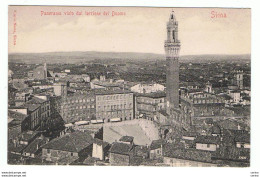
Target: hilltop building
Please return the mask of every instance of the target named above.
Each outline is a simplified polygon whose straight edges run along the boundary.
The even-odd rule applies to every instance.
[[[181,44],[178,38],[178,23],[175,16],[174,12],[172,12],[170,16],[169,20],[167,24],[167,40],[166,40],[164,45],[166,56],[166,86],[166,93],[167,107],[166,109],[168,114],[173,115],[175,119],[177,116],[174,112],[176,111],[174,110],[179,110],[179,55]]]
[[[243,74],[244,76],[243,71],[240,70],[236,72],[234,76],[235,80],[235,84],[237,85],[239,89],[243,89]]]
[[[66,96],[56,98],[57,101],[53,104],[58,108],[59,108],[58,112],[67,124],[68,123],[80,121],[85,121],[98,120],[98,122],[107,122],[111,120],[111,119],[130,120],[134,118],[135,111],[134,108],[134,97],[132,92],[125,90],[111,90],[98,89],[90,91],[85,91],[73,93]]]
[[[212,88],[212,84],[208,82],[205,89],[179,89],[179,55],[181,44],[178,38],[178,23],[174,14],[174,12],[171,12],[169,20],[167,24],[167,40],[165,41],[166,65],[166,111],[161,111],[157,112],[157,120],[161,126],[161,134],[167,139],[167,133],[170,131],[178,133],[178,128],[180,132],[182,128],[187,130],[191,128],[194,118],[220,117],[227,116],[233,116],[234,112],[226,108],[225,107],[225,100],[221,97],[215,94]]]
[[[136,94],[135,99],[136,97],[136,104],[135,108],[136,110],[136,114],[139,115],[140,118],[144,117],[149,119],[152,120],[156,117],[156,113],[161,110],[165,110],[165,102],[166,96],[165,92],[156,92],[154,93],[140,94]]]
[[[155,83],[149,84],[145,84],[142,83],[135,85],[130,88],[130,90],[133,92],[146,94],[144,93],[152,93],[162,91],[164,91],[165,87],[163,85]]]
[[[99,119],[106,121],[110,121],[111,119],[118,118],[122,120],[130,120],[134,118],[134,96],[132,92],[125,90],[98,90],[95,92],[96,98],[96,118]]]
[[[116,90],[121,88],[122,84],[117,82],[113,82],[113,79],[109,79],[109,80],[104,77],[106,76],[101,75],[99,80],[97,79],[93,79],[90,83],[90,88],[93,89],[101,89],[112,90]]]
[[[49,98],[45,97],[44,99],[35,97],[32,98],[32,99],[26,102],[18,107],[9,108],[10,111],[17,112],[24,115],[25,116],[29,116],[29,120],[28,125],[30,130],[43,130],[49,127],[52,122],[51,123],[50,117],[51,113],[50,112],[50,102]]]
[[[76,132],[63,136],[54,139],[42,147],[42,158],[48,161],[54,162],[54,163],[58,164],[62,164],[64,165],[69,164],[80,158],[85,158],[91,155],[93,143],[93,138],[88,132],[84,132],[76,131]]]

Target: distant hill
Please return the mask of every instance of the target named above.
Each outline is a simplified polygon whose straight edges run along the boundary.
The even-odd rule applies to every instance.
[[[180,60],[194,62],[213,61],[249,61],[251,60],[251,56],[250,54],[236,55],[213,55],[207,54],[209,55],[188,55],[182,56],[181,55]]]
[[[123,52],[100,52],[92,51],[82,52],[59,52],[37,53],[15,53],[9,54],[9,62],[14,62],[37,63],[41,63],[45,62],[50,63],[79,63],[91,61],[96,60],[116,60],[139,61],[145,61],[164,60],[166,55],[161,54],[145,53]],[[211,61],[234,60],[250,60],[251,55],[246,55],[191,55],[181,56],[180,59],[183,62],[200,62]]]

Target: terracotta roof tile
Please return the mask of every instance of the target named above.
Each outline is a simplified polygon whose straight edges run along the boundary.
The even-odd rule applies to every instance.
[[[77,131],[72,133],[55,139],[51,141],[47,144],[43,146],[43,148],[48,149],[52,149],[65,151],[74,152],[79,152],[83,149],[93,144],[93,140],[94,141],[92,137],[89,133]]]
[[[131,151],[133,147],[133,145],[122,143],[114,142],[111,147],[109,151],[113,153],[115,153],[129,155],[129,154]]]
[[[165,140],[161,139],[157,140],[153,140],[151,144],[150,149],[152,150],[157,149],[162,147],[160,146],[165,146],[166,142]]]

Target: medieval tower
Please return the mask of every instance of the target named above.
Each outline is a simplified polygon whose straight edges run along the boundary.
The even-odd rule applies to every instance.
[[[238,87],[239,89],[243,89],[243,71],[239,70],[235,73],[235,83]]]
[[[43,68],[44,75],[44,79],[47,79],[47,65],[45,61]]]
[[[178,38],[178,23],[175,16],[174,11],[171,12],[169,20],[167,24],[167,39],[164,46],[165,47],[166,59],[166,102],[166,109],[168,114],[172,116],[172,110],[178,110],[179,108],[179,55],[181,44]]]

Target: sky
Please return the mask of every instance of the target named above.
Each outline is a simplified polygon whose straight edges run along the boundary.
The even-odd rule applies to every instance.
[[[179,38],[181,42],[181,50],[180,55],[220,54],[251,54],[251,13],[250,9],[202,8],[154,8],[132,7],[77,7],[37,6],[9,6],[8,18],[8,27],[9,53],[27,53],[50,52],[73,51],[90,51],[113,52],[130,52],[153,53],[164,54],[164,42],[166,38],[166,24],[173,9],[179,25]],[[85,12],[100,12],[102,15],[85,15]],[[50,12],[60,12],[62,15],[43,15]],[[215,13],[225,15],[225,18],[221,18],[219,14],[216,18]],[[75,15],[65,15],[65,12],[73,12]],[[118,13],[122,15],[112,15],[113,11]],[[76,15],[77,11],[82,13],[82,15]],[[104,12],[110,12],[106,16]]]

